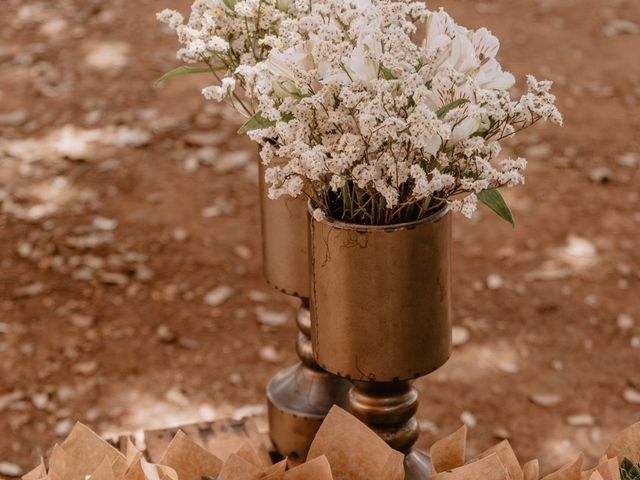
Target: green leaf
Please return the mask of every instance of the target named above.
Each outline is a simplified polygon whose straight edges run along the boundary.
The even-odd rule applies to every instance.
[[[275,125],[275,122],[268,120],[261,116],[260,112],[257,112],[244,123],[237,133],[240,134],[244,134],[248,132],[253,130],[267,128]]]
[[[622,461],[621,464],[621,468],[627,471],[628,471],[632,470],[635,466],[634,465],[631,461],[630,459],[625,457]]]
[[[492,210],[499,216],[515,227],[515,222],[512,213],[501,194],[497,189],[488,189],[477,194],[478,199]]]
[[[467,99],[458,99],[443,107],[437,111],[436,112],[437,117],[440,119],[444,117],[447,113],[453,109],[458,107],[471,101]]]
[[[212,71],[207,67],[198,67],[180,66],[166,73],[156,80],[154,83],[156,86],[169,79],[178,76],[194,74],[206,73]]]
[[[223,0],[224,4],[231,10],[233,11],[236,3],[238,2],[235,0]]]
[[[396,78],[391,71],[391,70],[386,67],[382,66],[380,66],[381,72],[382,70],[383,75],[386,80],[395,80]]]
[[[237,132],[239,134],[244,134],[248,132],[253,130],[266,128],[274,126],[276,122],[266,119],[261,116],[260,112],[257,112],[245,122]],[[291,113],[284,113],[282,116],[282,121],[288,122],[294,118]]]
[[[621,476],[621,480],[640,480],[640,465],[635,465],[632,461],[627,458],[624,458],[621,464],[620,472]]]
[[[204,67],[200,67],[180,66],[166,73],[156,80],[154,84],[157,86],[163,82],[171,78],[178,76],[194,74],[208,73],[212,71],[208,66]],[[224,67],[218,67],[213,69],[215,71],[224,69]]]

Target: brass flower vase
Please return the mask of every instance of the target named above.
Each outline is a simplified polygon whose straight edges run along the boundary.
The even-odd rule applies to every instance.
[[[412,448],[419,435],[419,426],[415,416],[418,405],[418,395],[411,380],[431,373],[447,361],[451,353],[451,218],[447,208],[443,208],[427,218],[411,223],[388,226],[368,226],[343,223],[329,219],[311,222],[311,334],[314,356],[323,369],[353,381],[349,397],[349,408],[352,413],[380,435],[390,446],[406,454],[405,471],[407,480],[424,479],[430,474],[430,464],[427,455]]]
[[[301,305],[297,317],[298,335],[296,349],[300,362],[277,373],[267,385],[269,431],[272,442],[281,455],[295,459],[304,460],[310,445],[325,416],[334,404],[346,407],[348,391],[352,385],[346,380],[328,373],[319,368],[313,357],[310,338],[309,289],[309,218],[306,201],[302,198],[271,200],[267,197],[267,187],[264,182],[263,167],[260,172],[260,188],[263,264],[264,276],[271,286],[284,293],[301,299]]]

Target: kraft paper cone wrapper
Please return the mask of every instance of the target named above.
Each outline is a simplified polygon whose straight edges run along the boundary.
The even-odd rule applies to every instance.
[[[466,452],[467,429],[467,425],[465,424],[455,432],[435,442],[430,449],[430,453],[433,471],[436,473],[454,469],[464,465]]]
[[[42,480],[47,477],[47,473],[45,463],[43,458],[41,456],[39,465],[21,477],[22,480]]]
[[[596,472],[603,480],[621,480],[619,462],[617,457],[609,458],[611,459],[605,457],[600,459],[598,466],[582,473],[582,480],[590,480]]]
[[[51,479],[60,478],[64,478],[67,469],[67,465],[71,460],[67,458],[67,454],[57,443],[53,448],[49,460],[49,464],[48,477]]]
[[[614,457],[600,464],[596,469],[603,478],[603,480],[621,480],[619,463],[617,457]]]
[[[559,470],[544,477],[543,480],[581,480],[581,472],[583,460],[583,456],[581,453],[576,460],[564,466]]]
[[[272,462],[263,462],[263,461],[249,443],[245,442],[235,453],[242,458],[252,464],[258,467],[272,465]]]
[[[236,454],[231,454],[227,460],[223,465],[217,480],[251,480],[258,479],[262,472],[261,468],[253,464]]]
[[[216,422],[212,427],[213,434],[205,439],[205,446],[208,451],[214,452],[216,456],[224,462],[227,460],[232,453],[236,453],[245,443],[249,443],[253,449],[261,459],[262,464],[271,464],[271,459],[259,433],[254,421],[250,419],[245,419],[242,431],[244,435],[238,435],[236,430],[232,429],[225,430],[224,425],[225,422]]]
[[[322,455],[304,464],[298,466],[290,470],[285,473],[284,480],[333,480],[333,476],[331,470],[331,468],[326,456]]]
[[[497,454],[498,457],[510,476],[511,480],[523,480],[524,476],[523,471],[517,458],[508,440],[504,440],[498,444],[482,453],[477,458],[478,460],[486,457],[494,453]]]
[[[92,474],[100,465],[105,460],[110,463],[115,478],[121,478],[127,470],[128,464],[126,457],[83,424],[77,423],[62,444],[55,447],[51,455],[49,465],[49,474],[64,480],[83,480],[88,475]]]
[[[143,458],[140,460],[140,464],[143,471],[147,480],[179,480],[178,477],[177,472],[171,468],[167,466],[160,465],[156,465],[148,462]]]
[[[141,466],[141,461],[143,457],[141,453],[137,453],[133,461],[123,476],[122,480],[146,480],[145,474]]]
[[[351,480],[369,480],[373,479],[388,480],[404,480],[404,455],[388,446],[383,440],[363,423],[339,407],[334,406],[327,415],[310,447],[307,460],[325,455],[336,478],[345,477]]]
[[[478,460],[461,467],[448,471],[433,475],[430,480],[510,480],[509,474],[500,460],[497,454],[493,453],[485,458]]]
[[[127,436],[126,438],[125,451],[124,453],[128,466],[130,466],[140,457],[141,453],[134,444],[131,440],[131,438]]]
[[[104,459],[96,469],[91,475],[91,480],[117,480],[113,472],[112,468],[111,463],[108,458],[105,457]]]
[[[237,454],[231,454],[228,459],[224,464],[216,480],[283,480],[286,468],[286,459],[274,465],[266,466],[259,466],[254,464]]]
[[[222,466],[222,461],[214,455],[196,443],[179,430],[159,462],[159,464],[168,466],[175,470],[180,480],[201,480],[203,476],[211,477],[220,473]]]
[[[264,470],[259,478],[262,480],[285,480],[285,473],[287,465],[287,460],[285,459],[278,463],[269,467]]]
[[[539,462],[536,458],[526,463],[523,468],[523,476],[524,480],[539,480],[540,476],[539,469]]]
[[[618,457],[619,461],[626,457],[635,463],[640,463],[640,421],[622,431],[615,439],[606,450],[606,454],[608,458]]]

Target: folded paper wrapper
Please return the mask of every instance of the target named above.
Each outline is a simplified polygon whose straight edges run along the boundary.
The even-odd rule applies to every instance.
[[[320,428],[310,448],[307,460],[304,464],[294,464],[285,459],[273,465],[267,445],[251,420],[219,422],[189,425],[182,428],[145,432],[146,453],[141,451],[125,436],[118,450],[79,422],[62,443],[54,447],[46,465],[43,459],[35,469],[23,476],[23,480],[84,480],[88,477],[96,480],[403,480],[403,454],[392,449],[364,424],[339,407],[333,407]],[[432,480],[540,480],[538,460],[521,465],[509,443],[505,440],[472,459],[466,460],[467,427],[463,426],[458,431],[437,441],[430,450],[433,467]],[[620,480],[619,463],[625,457],[640,464],[640,421],[621,432],[603,454],[595,468],[583,472],[581,455],[556,472],[545,476],[542,480]]]

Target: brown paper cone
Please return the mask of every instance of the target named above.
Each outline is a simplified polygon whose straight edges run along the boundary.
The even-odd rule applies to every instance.
[[[430,449],[430,453],[433,470],[435,473],[454,469],[464,465],[466,452],[467,426],[466,423],[454,433],[435,442]]]
[[[583,460],[583,456],[581,453],[576,460],[566,465],[559,470],[544,477],[543,480],[581,480],[581,471]]]
[[[262,472],[261,468],[249,462],[236,454],[231,454],[227,460],[223,465],[217,480],[255,480],[259,479]],[[183,480],[181,476],[179,480]]]
[[[41,480],[45,479],[47,475],[45,463],[43,458],[41,457],[39,465],[21,477],[24,480]]]
[[[113,472],[111,461],[105,457],[105,458],[91,475],[91,480],[117,480]]]
[[[69,464],[69,459],[65,451],[57,443],[53,448],[51,454],[49,458],[49,468],[48,475],[49,477],[54,476],[58,478],[65,478],[67,467],[68,462]]]
[[[509,475],[506,469],[500,460],[497,454],[494,453],[482,459],[458,468],[449,471],[438,473],[432,476],[430,480],[509,480]]]
[[[621,480],[619,462],[617,457],[613,457],[613,458],[603,461],[596,467],[596,471],[602,476],[603,480]]]
[[[589,480],[604,480],[602,476],[599,472],[596,471],[592,473],[592,474],[589,478]]]
[[[141,453],[133,443],[127,435],[125,447],[125,452],[124,454],[127,461],[128,468],[132,465],[134,461],[136,461],[140,453]]]
[[[640,421],[627,428],[620,433],[606,450],[606,454],[608,458],[617,457],[621,462],[624,457],[628,458],[635,463],[640,463]]]
[[[287,459],[281,461],[276,464],[271,466],[264,469],[260,476],[260,480],[284,480],[287,463]]]
[[[204,437],[207,450],[213,453],[224,462],[232,454],[238,451],[244,444],[248,442],[261,459],[261,464],[270,464],[271,460],[269,454],[255,423],[252,419],[246,418],[241,421],[221,420],[212,424],[211,429]]]
[[[271,462],[265,463],[263,460],[249,443],[245,442],[235,453],[242,458],[252,464],[258,467],[268,466],[273,464]]]
[[[306,463],[296,467],[285,473],[284,480],[333,480],[333,478],[330,466],[326,456],[322,455]]]
[[[524,480],[539,480],[540,476],[539,471],[539,462],[536,458],[526,463],[523,468],[523,476]]]
[[[404,479],[403,454],[392,449],[376,434],[364,424],[345,411],[334,405],[323,422],[310,447],[307,459],[310,460],[323,455],[327,457],[333,473],[337,478],[346,477],[350,480],[400,480]]]
[[[508,472],[512,480],[523,480],[524,476],[523,471],[517,458],[507,439],[482,453],[477,458],[478,460],[486,457],[494,453],[498,455],[498,457]]]
[[[121,480],[146,480],[146,477],[141,465],[141,461],[143,457],[139,451],[135,456],[127,470]]]
[[[179,430],[159,462],[159,464],[168,466],[175,470],[180,480],[200,480],[205,476],[211,477],[220,473],[222,465],[222,461],[189,438],[181,431]]]
[[[105,459],[110,462],[114,476],[121,477],[127,469],[126,457],[83,424],[77,423],[67,437],[51,454],[49,472],[64,480],[82,480],[96,470]]]

